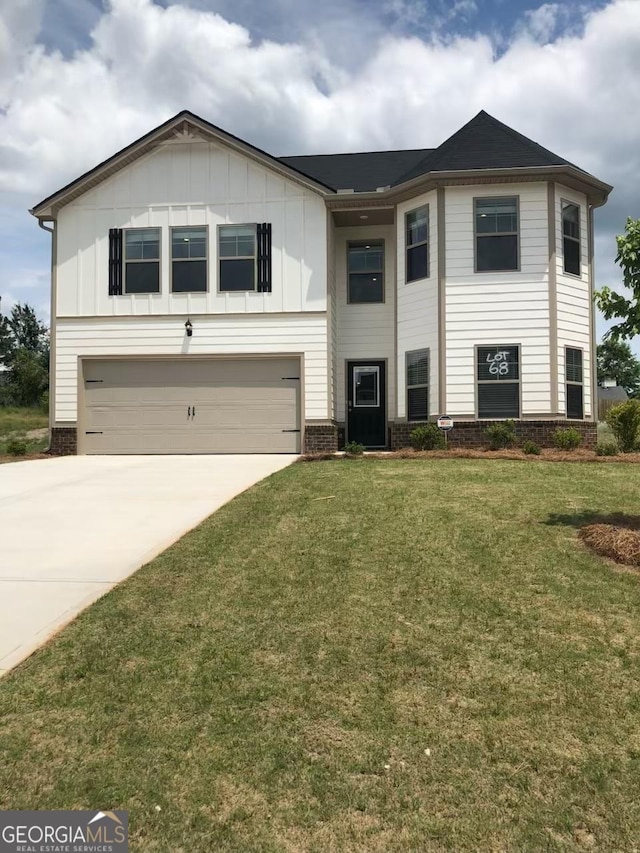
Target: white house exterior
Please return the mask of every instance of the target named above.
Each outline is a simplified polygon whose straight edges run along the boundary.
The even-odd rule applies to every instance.
[[[594,436],[595,396],[592,209],[604,203],[612,188],[482,113],[436,150],[274,158],[185,111],[36,206],[32,212],[53,233],[51,419],[53,453],[291,452],[337,449],[347,438],[372,447],[402,447],[415,425],[445,412],[454,418],[453,442],[477,443],[488,420],[514,417],[520,432],[544,441],[559,424],[569,420],[589,438]]]

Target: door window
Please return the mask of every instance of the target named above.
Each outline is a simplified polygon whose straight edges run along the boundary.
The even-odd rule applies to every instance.
[[[359,366],[353,368],[354,406],[359,407],[378,407],[379,403],[379,366],[365,367]]]

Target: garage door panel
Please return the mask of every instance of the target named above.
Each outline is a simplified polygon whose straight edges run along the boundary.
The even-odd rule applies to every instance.
[[[296,358],[226,358],[220,359],[124,360],[83,360],[84,393],[83,450],[88,453],[201,453],[300,452],[300,364]]]

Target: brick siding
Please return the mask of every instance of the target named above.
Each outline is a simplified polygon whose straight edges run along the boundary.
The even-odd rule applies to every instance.
[[[553,433],[560,428],[573,428],[579,431],[583,437],[582,447],[593,448],[597,442],[597,423],[585,421],[564,420],[558,421],[533,420],[531,421],[516,421],[516,433],[520,441],[530,440],[542,447],[553,447]],[[454,428],[448,432],[448,443],[449,447],[472,448],[482,448],[488,446],[488,440],[484,430],[495,421],[454,422]],[[402,422],[390,423],[390,448],[394,450],[410,446],[409,436],[412,430],[421,424]]]
[[[331,452],[336,452],[339,448],[339,429],[336,423],[321,424],[305,423],[304,444],[304,452],[308,454]]]
[[[53,427],[51,431],[50,447],[49,452],[53,455],[75,455],[77,452],[77,432],[76,427]]]

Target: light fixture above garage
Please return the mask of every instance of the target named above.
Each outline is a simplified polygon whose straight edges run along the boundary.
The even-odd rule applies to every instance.
[[[185,328],[187,337],[191,337],[193,333],[193,327],[189,317],[185,323]]]
[[[369,218],[368,215],[361,215],[358,217],[362,220],[367,220]]]

